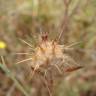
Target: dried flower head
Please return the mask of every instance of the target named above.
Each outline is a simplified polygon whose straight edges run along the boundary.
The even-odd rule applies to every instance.
[[[69,47],[70,47],[75,44],[73,44],[69,46],[61,45],[56,41],[54,40],[50,40],[49,41],[48,36],[46,33],[42,35],[37,45],[37,47],[35,47],[34,52],[31,56],[30,58],[23,60],[19,62],[16,63],[21,63],[26,61],[30,61],[28,60],[32,61],[29,63],[29,67],[31,68],[32,75],[31,73],[31,78],[37,74],[38,74],[44,77],[44,81],[46,85],[47,90],[48,89],[50,96],[52,96],[50,90],[49,86],[47,85],[46,81],[46,79],[49,84],[50,80],[50,77],[54,77],[52,78],[59,76],[57,75],[64,76],[62,75],[66,72],[71,72],[78,69],[82,68],[82,66],[78,66],[77,64],[71,57],[64,53],[64,50],[69,49]],[[29,46],[32,47],[30,44],[23,40],[21,40]],[[26,53],[19,53],[22,54],[28,54]],[[48,81],[49,78],[49,83]]]
[[[34,76],[35,71],[38,71],[44,73],[44,74],[49,71],[50,73],[50,71],[54,71],[55,73],[58,72],[61,74],[64,74],[65,70],[66,71],[70,72],[75,70],[81,68],[81,66],[78,66],[74,60],[72,58],[65,54],[64,53],[63,51],[69,47],[62,45],[61,45],[56,42],[57,41],[52,40],[48,40],[48,36],[46,33],[41,36],[41,40],[39,42],[37,46],[34,50],[34,53],[31,58],[18,62],[19,63],[26,61],[31,60],[31,63],[29,65],[33,71],[32,75],[33,74]],[[23,40],[23,42],[31,46],[31,45],[27,43],[27,42]]]

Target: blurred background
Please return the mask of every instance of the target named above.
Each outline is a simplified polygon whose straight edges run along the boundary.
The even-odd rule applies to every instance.
[[[30,81],[29,78],[29,73],[26,67],[26,62],[23,63],[25,64],[19,64],[18,67],[15,63],[26,58],[27,56],[23,54],[24,55],[17,55],[14,53],[21,53],[32,52],[32,49],[28,46],[20,41],[20,39],[22,39],[28,42],[33,46],[35,47],[37,42],[39,41],[39,37],[41,32],[48,32],[48,35],[51,40],[55,39],[61,31],[63,32],[59,43],[69,45],[75,42],[80,42],[80,43],[72,47],[75,49],[67,52],[76,62],[84,66],[83,69],[79,70],[69,73],[63,78],[62,77],[59,81],[57,80],[55,81],[59,83],[57,83],[54,88],[54,95],[52,96],[96,96],[96,0],[0,0],[0,56],[4,56],[4,60],[1,58],[0,63],[0,96],[50,96],[47,91],[46,93],[46,88],[40,82],[39,77],[35,79]],[[3,61],[2,63],[3,60],[7,64],[5,65]],[[15,76],[12,75],[15,74]]]

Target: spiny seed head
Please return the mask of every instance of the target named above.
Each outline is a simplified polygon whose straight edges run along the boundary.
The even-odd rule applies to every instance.
[[[35,46],[34,52],[29,59],[26,59],[19,62],[17,62],[17,64],[19,63],[23,63],[21,62],[32,60],[30,63],[30,67],[33,71],[34,70],[40,69],[37,71],[42,71],[42,69],[44,70],[48,70],[48,72],[50,68],[50,70],[52,69],[53,71],[54,67],[56,69],[61,73],[61,69],[63,72],[68,71],[73,71],[78,69],[82,67],[78,67],[76,62],[66,54],[65,55],[63,51],[70,48],[70,46],[67,46],[61,45],[55,41],[49,40],[47,36],[48,36],[47,34],[43,34],[41,37],[41,39],[38,44],[36,48]],[[23,42],[30,46],[31,46],[31,45],[27,43],[27,42],[23,40]],[[71,46],[74,45],[73,43]],[[75,67],[73,66],[76,65]],[[33,72],[34,74],[34,71]]]
[[[59,44],[53,41],[49,41],[47,40],[45,41],[40,43],[35,49],[35,53],[33,57],[33,61],[32,65],[34,65],[38,64],[39,66],[44,64],[48,61],[51,62],[51,61],[54,57],[58,58],[62,58],[63,56],[63,45],[59,45]]]

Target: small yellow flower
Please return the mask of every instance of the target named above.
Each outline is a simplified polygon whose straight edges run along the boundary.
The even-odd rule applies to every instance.
[[[0,49],[5,49],[6,47],[6,43],[2,41],[0,41]]]

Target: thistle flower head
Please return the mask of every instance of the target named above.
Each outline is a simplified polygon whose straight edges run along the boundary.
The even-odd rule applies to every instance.
[[[62,58],[63,56],[63,45],[59,45],[59,44],[53,41],[46,40],[46,41],[41,42],[35,49],[35,53],[33,57],[33,60],[32,65],[34,65],[38,64],[39,66],[45,64],[46,64],[47,61],[52,62],[50,61],[54,58]]]
[[[73,71],[78,69],[81,68],[81,67],[77,65],[77,64],[73,59],[63,52],[64,50],[69,49],[70,46],[67,46],[67,47],[63,45],[61,45],[57,42],[53,40],[49,40],[48,37],[48,35],[47,34],[43,34],[41,37],[41,38],[38,44],[37,43],[37,47],[35,47],[34,52],[31,57],[31,58],[20,61],[19,63],[26,61],[31,60],[30,64],[29,64],[34,74],[34,70],[35,71],[39,69],[39,72],[44,72],[44,75],[47,69],[49,73],[52,70],[53,74],[55,72],[55,74],[58,69],[59,73],[61,73],[67,71]],[[31,46],[30,44],[26,43],[26,41],[22,41],[25,43],[30,46]],[[73,43],[72,45],[74,45]],[[54,69],[55,67],[55,70]],[[50,68],[50,71],[49,70]]]

